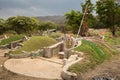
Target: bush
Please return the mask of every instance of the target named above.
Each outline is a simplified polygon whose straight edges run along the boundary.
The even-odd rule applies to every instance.
[[[55,32],[57,33],[53,33],[49,35],[50,37],[55,38],[61,37],[63,34],[59,32]]]
[[[120,38],[120,31],[118,31],[116,32],[117,36],[119,36]]]
[[[7,35],[12,34],[14,35],[17,34],[15,31],[11,30],[7,31],[3,34],[9,34]]]

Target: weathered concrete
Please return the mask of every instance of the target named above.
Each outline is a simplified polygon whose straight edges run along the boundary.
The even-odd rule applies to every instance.
[[[33,58],[43,56],[43,50],[42,49],[40,50],[30,52],[22,51],[22,53],[20,54],[10,54],[8,53],[4,55],[6,55],[10,58],[16,58],[14,59],[25,58],[29,57]]]
[[[10,43],[5,45],[1,45],[0,48],[1,49],[13,49],[17,47],[18,46],[23,46],[18,43],[21,43],[27,40],[25,36],[24,38],[16,41],[14,41]]]
[[[35,59],[26,58],[22,59],[11,59],[7,60],[4,64],[4,67],[11,72],[18,74],[19,74],[27,76],[35,77],[39,78],[52,79],[61,79],[62,65],[54,62],[53,63],[51,59],[51,62],[49,58],[49,60],[41,59]],[[54,59],[53,61],[59,61],[58,59]]]
[[[64,42],[62,41],[56,44],[48,47],[43,48],[45,49],[44,50],[43,54],[44,52],[43,56],[47,58],[50,58],[54,56],[57,56],[60,51],[65,50],[63,49],[64,47]]]
[[[75,55],[73,60],[72,58],[73,58],[72,56],[70,60],[69,58],[67,62],[66,60],[66,63],[64,67],[63,66],[62,74],[62,78],[65,80],[77,80],[77,74],[73,73],[68,71],[69,67],[78,62],[82,60],[84,58],[78,58],[77,60]]]
[[[83,53],[81,52],[76,51],[70,49],[63,51],[65,52],[64,55],[65,53],[64,57],[68,59],[71,55],[75,55],[76,54],[80,57],[84,56],[83,55]]]

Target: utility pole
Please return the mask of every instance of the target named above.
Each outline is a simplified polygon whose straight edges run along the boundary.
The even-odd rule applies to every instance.
[[[80,25],[77,35],[76,39],[77,37],[78,39],[78,36],[80,33],[82,26],[85,27],[83,29],[85,32],[86,26],[86,20],[88,13],[88,5],[89,7],[88,2],[85,8],[85,9],[82,20],[81,21]],[[86,2],[87,2],[87,1],[86,0]],[[84,25],[83,26],[83,24],[84,24]]]

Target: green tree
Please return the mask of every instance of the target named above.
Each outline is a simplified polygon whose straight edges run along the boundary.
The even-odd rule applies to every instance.
[[[94,8],[95,8],[91,1],[92,0],[86,0],[86,2],[81,4],[82,6],[82,12],[84,13],[87,6],[87,12],[86,19],[87,25],[90,29],[90,27],[94,27],[95,25],[96,19],[93,14]]]
[[[86,9],[86,13],[84,17],[84,21],[82,25],[80,31],[81,29],[80,34],[80,35],[84,36],[88,29],[88,27],[93,27],[95,25],[94,21],[95,23],[96,19],[93,15],[92,13],[94,9],[94,7],[92,3],[91,4],[91,0],[88,0],[84,3],[82,3],[82,12],[77,11],[73,10],[70,12],[65,14],[67,21],[66,20],[67,25],[72,27],[73,34],[74,33],[78,33],[78,30],[80,26],[81,21],[83,17],[83,15]]]
[[[53,22],[49,21],[45,21],[47,22],[41,22],[38,27],[38,30],[41,32],[38,32],[42,35],[44,31],[51,29],[57,29],[57,24]]]
[[[1,18],[0,19],[0,34],[2,34],[6,31],[5,20]]]
[[[8,23],[9,28],[15,31],[19,34],[23,33],[27,33],[31,34],[32,31],[38,27],[39,21],[36,19],[32,17],[32,18],[27,17],[23,16],[18,16],[16,17],[11,17],[6,20],[7,25]]]
[[[70,25],[73,33],[77,33],[80,25],[80,23],[82,19],[83,13],[82,13],[78,11],[72,10],[72,11],[65,14],[66,18],[66,22],[67,26],[68,26],[70,27]]]
[[[81,4],[82,6],[82,11],[84,14],[86,6],[89,6],[87,7],[88,9],[88,13],[91,14],[92,14],[93,10],[94,10],[94,6],[91,2],[91,0],[87,0],[86,2]]]
[[[105,26],[105,27],[110,28],[111,31],[114,37],[116,30],[116,29],[115,25],[119,25],[120,24],[119,20],[120,22],[119,16],[120,18],[120,9],[119,4],[114,1],[116,0],[101,0],[97,1],[96,7],[96,11],[98,14],[99,21],[103,23]]]
[[[57,29],[57,24],[54,24],[56,23],[49,21],[45,21],[47,22],[41,22],[43,23],[39,24],[39,30],[41,31],[45,31],[51,29]]]

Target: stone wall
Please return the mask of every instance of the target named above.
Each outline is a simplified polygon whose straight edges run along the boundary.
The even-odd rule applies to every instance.
[[[54,45],[47,47],[44,48],[43,52],[44,52],[43,56],[47,58],[50,58],[54,56],[57,56],[59,52],[64,50],[64,42],[62,41]]]
[[[2,45],[1,44],[0,49],[13,49],[17,47],[17,46],[21,46],[23,45],[18,44],[23,42],[27,40],[24,38],[22,39],[15,41],[14,41],[10,43],[5,45]]]
[[[68,59],[71,55],[75,55],[76,54],[80,57],[84,56],[83,55],[83,53],[81,52],[76,51],[69,49],[64,51],[65,52],[65,56],[64,57]]]
[[[1,44],[0,49],[10,49],[10,44],[5,44],[7,45],[2,45]]]
[[[82,60],[84,58],[80,58],[76,55],[71,55],[68,60],[65,61],[65,65],[63,67],[62,74],[61,75],[64,80],[78,80],[78,77],[76,73],[73,73],[68,71],[70,66],[71,66],[76,63]]]
[[[64,42],[62,42],[64,41],[60,42],[51,46],[48,47],[44,47],[43,49],[35,51],[30,52],[26,52],[24,51],[20,54],[8,54],[10,53],[6,54],[9,55],[9,58],[24,58],[29,57],[34,58],[38,56],[39,57],[40,56],[48,58],[50,58],[54,56],[58,56],[58,54],[59,52],[64,50]],[[16,43],[13,43],[9,46],[13,48],[17,45],[17,41]]]
[[[40,50],[30,52],[22,51],[22,53],[20,54],[11,54],[7,53],[3,56],[7,57],[8,56],[10,58],[17,58],[15,59],[21,58],[25,58],[29,57],[34,58],[41,56],[43,56],[43,50],[42,49]]]

